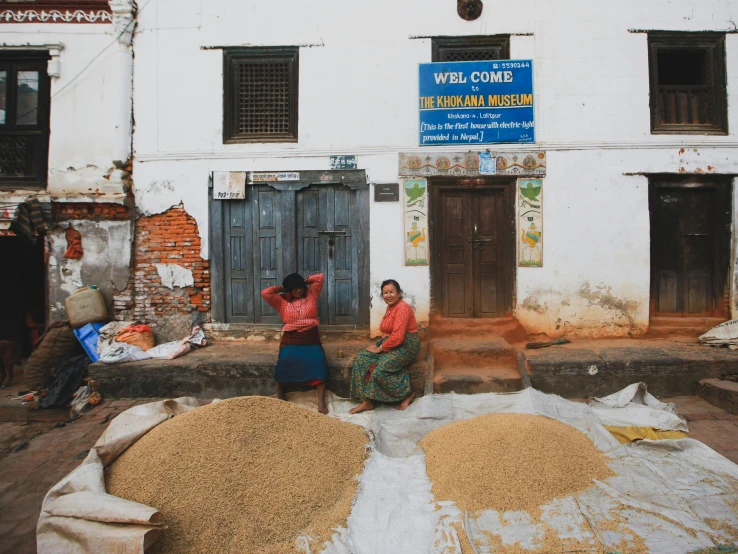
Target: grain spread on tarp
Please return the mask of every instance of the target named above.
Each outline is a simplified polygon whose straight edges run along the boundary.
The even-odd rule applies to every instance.
[[[541,506],[556,498],[568,496],[592,485],[595,479],[602,480],[615,474],[607,466],[607,459],[585,435],[568,425],[546,417],[520,414],[488,414],[447,425],[428,434],[420,443],[426,454],[427,472],[432,482],[432,490],[437,500],[453,500],[461,509],[474,512],[489,509],[500,511],[520,510],[538,514]]]
[[[178,416],[156,427],[135,443],[110,466],[106,473],[107,491],[111,494],[158,508],[162,513],[168,528],[149,552],[184,553],[223,552],[275,553],[296,551],[295,540],[302,533],[312,538],[311,543],[317,547],[330,538],[334,528],[344,526],[352,505],[367,452],[368,436],[363,428],[315,413],[289,403],[266,397],[242,397],[218,402]]]

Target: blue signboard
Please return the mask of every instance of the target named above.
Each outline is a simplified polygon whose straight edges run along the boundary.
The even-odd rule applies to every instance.
[[[497,60],[489,61],[428,63],[419,65],[419,106],[420,112],[419,145],[424,146],[465,144],[470,145],[504,143],[531,143],[535,141],[532,60]]]

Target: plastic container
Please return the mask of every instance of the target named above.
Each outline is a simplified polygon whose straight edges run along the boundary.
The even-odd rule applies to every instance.
[[[74,329],[74,333],[84,349],[93,362],[99,361],[98,345],[99,331],[105,324],[103,323],[90,323],[78,329]]]
[[[68,318],[72,327],[76,329],[81,327],[89,323],[108,321],[109,317],[105,301],[101,292],[95,287],[85,287],[78,290],[66,298],[65,303]]]

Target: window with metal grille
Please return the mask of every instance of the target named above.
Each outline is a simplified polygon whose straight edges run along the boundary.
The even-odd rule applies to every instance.
[[[432,39],[432,62],[453,61],[481,61],[488,60],[509,59],[509,35],[497,35],[493,36],[453,37],[438,37]]]
[[[256,48],[252,49],[226,50],[224,56],[224,143],[261,142],[297,142],[298,135],[298,48]]]
[[[49,135],[49,79],[46,68],[49,57],[46,52],[0,52],[0,188],[8,188],[20,186],[44,187],[46,182],[48,143]]]
[[[725,35],[720,33],[683,33],[655,32],[648,35],[649,50],[651,127],[653,134],[727,134],[727,114],[725,52]]]

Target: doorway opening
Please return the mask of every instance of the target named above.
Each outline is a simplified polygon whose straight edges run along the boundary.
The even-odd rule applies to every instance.
[[[38,240],[36,244],[32,245],[15,236],[0,236],[0,261],[5,271],[0,272],[0,289],[4,291],[3,315],[0,319],[0,340],[12,341],[21,347],[24,359],[30,355],[34,342],[43,331],[45,326],[46,302],[46,287],[43,240]]]
[[[729,271],[732,209],[730,180],[726,178],[682,178],[668,176],[650,179],[649,202],[651,230],[651,278],[650,313],[652,318],[728,318],[730,298]]]
[[[515,231],[513,193],[515,180],[493,178],[476,178],[472,179],[430,179],[431,190],[432,280],[433,312],[449,318],[498,318],[512,315],[515,266]]]

